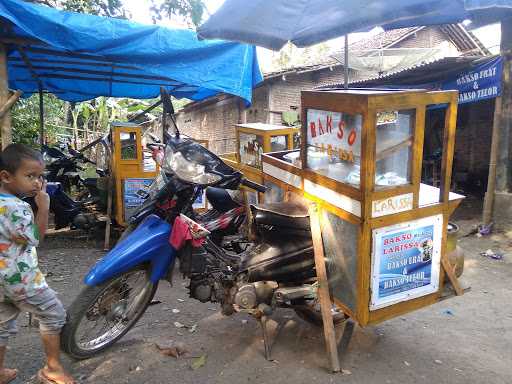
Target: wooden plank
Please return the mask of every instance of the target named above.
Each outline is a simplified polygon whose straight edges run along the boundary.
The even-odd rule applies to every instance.
[[[7,52],[6,48],[4,44],[0,44],[0,105],[5,105],[9,98],[8,80],[7,63]],[[0,120],[0,126],[2,145],[2,149],[12,143],[12,135],[11,120],[10,113],[6,113]]]
[[[107,207],[107,219],[105,228],[104,247],[105,252],[110,249],[111,226],[113,195],[113,188],[114,184],[112,175],[108,177],[108,184]]]
[[[392,197],[409,193],[413,193],[415,191],[415,187],[410,184],[405,185],[392,187],[383,187],[383,189],[380,189],[373,192],[371,197],[372,201],[376,200],[380,200]]]
[[[422,308],[433,304],[438,301],[440,296],[439,292],[428,295],[410,300],[377,310],[370,312],[369,321],[365,325],[374,325],[386,320],[391,319],[396,317]]]
[[[332,307],[329,290],[322,238],[318,208],[315,203],[311,203],[309,210],[311,230],[313,243],[315,263],[318,283],[318,293],[322,316],[325,342],[332,372],[338,372],[341,370],[339,361],[336,338],[332,314]]]
[[[357,271],[357,302],[356,306],[357,318],[358,323],[362,326],[366,325],[369,321],[370,286],[371,266],[371,230],[365,223],[360,226],[360,232],[358,240],[358,247],[359,253]]]
[[[303,191],[300,191],[306,198],[317,203],[320,207],[353,224],[359,225],[362,221],[362,219],[356,216],[351,213],[333,205],[327,202],[316,196],[310,194]]]
[[[413,208],[419,208],[419,192],[421,180],[423,159],[424,138],[425,120],[426,110],[425,106],[421,106],[416,109],[416,114],[414,134],[414,144],[412,150],[412,158],[411,181],[414,187],[413,202]]]
[[[455,139],[457,115],[457,103],[455,99],[449,105],[446,111],[444,132],[443,135],[443,149],[441,173],[440,198],[440,203],[449,203],[449,195],[451,183],[454,150],[455,148]]]
[[[358,288],[357,301],[357,308],[358,320],[361,325],[367,324],[369,320],[370,287],[371,265],[371,228],[369,220],[372,215],[372,195],[375,189],[375,163],[376,141],[376,111],[369,106],[369,110],[363,121],[363,129],[361,143],[363,156],[361,160],[361,189],[363,197],[361,211],[362,223],[360,231],[358,248],[359,250],[358,269],[357,284]]]
[[[350,185],[339,182],[332,179],[326,176],[319,174],[312,170],[308,169],[303,169],[302,172],[303,177],[321,186],[332,190],[336,192],[349,197],[356,200],[360,201],[362,197],[362,191]]]
[[[441,264],[442,268],[446,274],[457,296],[463,295],[464,292],[459,283],[454,271],[453,267],[449,261],[446,249],[446,233],[444,233],[443,236],[443,244],[441,256]],[[448,218],[448,214],[444,217]],[[444,228],[444,232],[447,230]]]
[[[434,204],[425,207],[402,212],[390,215],[374,218],[369,220],[372,229],[383,227],[404,222],[412,221],[421,218],[435,215],[440,214],[444,212],[444,206],[441,204]]]
[[[300,176],[303,174],[302,169],[295,166],[290,163],[286,162],[275,157],[269,156],[268,152],[267,154],[262,154],[262,163],[266,163],[294,174]],[[288,151],[286,152],[290,152],[292,151]]]
[[[377,151],[376,158],[375,156],[376,161],[380,160],[396,152],[401,149],[412,145],[413,141],[413,136],[411,135],[405,139],[398,141],[391,141],[391,140],[381,145],[386,147],[387,148]]]

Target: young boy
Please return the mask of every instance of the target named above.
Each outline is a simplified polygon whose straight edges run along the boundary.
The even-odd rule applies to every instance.
[[[65,384],[74,384],[74,380],[63,368],[60,361],[60,332],[66,321],[66,313],[62,304],[58,299],[54,291],[49,288],[38,266],[36,247],[47,231],[49,204],[49,197],[45,190],[43,179],[44,166],[41,155],[28,147],[18,144],[10,144],[0,155],[0,365],[0,384],[8,383],[16,378],[17,370],[4,368],[4,356],[9,335],[16,332],[15,320],[20,312],[30,312],[39,321],[40,333],[48,363],[38,372],[38,378],[42,383]],[[19,198],[33,196],[38,209],[35,221],[30,205]]]

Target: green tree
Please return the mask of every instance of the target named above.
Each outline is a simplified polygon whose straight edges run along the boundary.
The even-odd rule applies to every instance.
[[[25,1],[46,5],[50,7],[71,11],[98,15],[111,17],[128,18],[126,11],[123,7],[121,0],[27,0]]]
[[[165,18],[179,17],[189,22],[194,26],[198,26],[201,22],[206,10],[203,0],[151,0],[150,12],[154,23]],[[126,18],[130,18],[130,15],[123,6],[122,0],[24,0],[29,2],[41,4],[56,8],[72,11],[111,17]]]
[[[39,112],[39,95],[34,95],[28,98],[19,100],[13,107],[11,111],[13,134],[13,142],[26,144],[36,148],[39,146],[40,133]],[[46,94],[43,97],[45,109],[44,107],[45,132],[47,139],[50,143],[55,142],[58,134],[63,133],[65,129],[59,127],[63,125],[64,109],[64,102],[52,95]]]
[[[152,13],[153,22],[156,24],[157,20],[161,20],[166,17],[170,19],[177,16],[191,22],[194,27],[197,27],[201,22],[206,9],[204,2],[201,0],[151,0],[151,5],[150,9]]]

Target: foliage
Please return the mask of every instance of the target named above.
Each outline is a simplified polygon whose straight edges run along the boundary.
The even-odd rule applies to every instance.
[[[34,95],[26,99],[20,99],[12,108],[11,113],[13,132],[13,142],[26,144],[34,147],[38,147],[40,126],[39,119],[39,95]],[[55,142],[57,133],[62,133],[62,129],[57,127],[63,125],[64,112],[65,108],[65,103],[52,95],[47,94],[43,95],[44,107],[45,131],[49,142]]]
[[[206,9],[203,0],[162,0],[164,1],[151,0],[151,5],[150,9],[152,13],[153,22],[155,23],[159,20],[161,20],[165,17],[172,18],[174,15],[191,21],[194,26],[197,26],[201,23],[205,9]]]
[[[43,4],[55,8],[78,12],[118,18],[130,18],[131,16],[127,10],[123,7],[122,0],[24,0],[33,3]],[[179,17],[190,22],[194,26],[198,26],[201,22],[206,9],[203,0],[151,0],[150,12],[154,23],[167,18]]]
[[[25,0],[34,3],[43,4],[52,7],[76,12],[92,14],[111,17],[127,18],[128,16],[125,9],[123,7],[121,0]]]
[[[273,56],[271,71],[286,69],[301,66],[315,65],[323,63],[333,60],[329,58],[330,49],[326,43],[322,43],[304,48],[298,48],[289,41],[278,53]]]

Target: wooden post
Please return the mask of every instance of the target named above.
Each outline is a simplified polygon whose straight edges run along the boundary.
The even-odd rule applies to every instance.
[[[318,207],[315,203],[311,203],[309,210],[311,231],[314,251],[315,264],[318,284],[318,294],[321,309],[326,347],[331,366],[332,373],[341,371],[338,353],[332,313],[332,303],[330,297],[324,253],[320,222]]]
[[[105,228],[104,249],[107,252],[110,248],[111,227],[112,217],[113,190],[114,185],[112,173],[108,177],[107,212],[106,211],[107,219]]]
[[[0,105],[5,105],[9,98],[8,78],[7,67],[7,52],[6,48],[4,44],[0,43]],[[2,145],[2,149],[8,145],[12,143],[12,135],[11,120],[10,113],[6,112],[4,116],[0,120],[0,124]]]
[[[40,141],[41,149],[44,144],[45,144],[44,135],[44,107],[43,94],[43,90],[41,84],[39,86],[39,110],[40,130]]]
[[[497,97],[495,100],[495,107],[493,123],[492,134],[489,168],[488,182],[484,200],[483,215],[482,220],[485,225],[489,225],[492,218],[492,212],[496,182],[496,168],[500,135],[499,134],[499,127],[501,116],[501,97]]]

